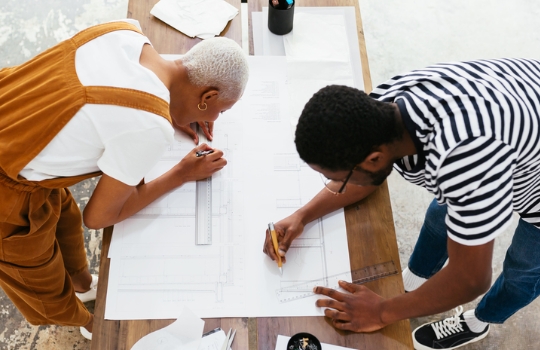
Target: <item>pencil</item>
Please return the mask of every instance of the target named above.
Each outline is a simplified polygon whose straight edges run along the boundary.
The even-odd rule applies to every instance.
[[[281,275],[283,274],[282,265],[282,261],[281,256],[279,253],[279,248],[276,231],[275,230],[273,222],[269,223],[268,228],[270,232],[272,238],[274,249],[278,259],[277,261],[279,270]]]

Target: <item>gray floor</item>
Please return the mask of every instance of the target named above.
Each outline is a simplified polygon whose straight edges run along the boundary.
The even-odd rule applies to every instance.
[[[450,2],[439,0],[360,0],[372,76],[375,85],[398,73],[442,61],[511,56],[540,58],[540,6],[537,1],[517,0],[513,1],[457,0]],[[0,4],[0,68],[22,63],[36,54],[90,25],[126,16],[128,0],[3,0]],[[0,290],[0,349],[89,349],[90,343],[81,336],[77,328],[49,326],[36,327],[29,325]],[[427,192],[404,181],[392,173],[389,184],[401,261],[405,265],[415,243],[425,210],[432,197]],[[494,325],[487,339],[462,349],[536,349],[540,340],[538,313],[540,308],[538,300],[513,316],[503,325]],[[84,230],[92,273],[97,273],[100,255],[101,231]],[[500,273],[505,252],[511,240],[512,228],[496,239],[494,259],[494,279]],[[97,180],[92,179],[71,188],[83,209]],[[412,327],[440,318],[440,315],[410,320]],[[473,308],[476,303],[469,303],[465,308]]]

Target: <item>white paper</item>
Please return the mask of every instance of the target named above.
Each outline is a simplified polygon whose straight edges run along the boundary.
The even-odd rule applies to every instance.
[[[329,85],[344,85],[364,89],[356,29],[355,7],[299,7],[295,9],[293,31],[283,36],[272,34],[268,29],[268,8],[263,6],[263,11],[252,13],[254,55],[278,55],[287,57],[287,85],[290,95],[295,97],[289,100],[289,114],[291,126],[291,130],[295,130],[298,119],[307,101],[318,91],[322,88]]]
[[[202,338],[198,350],[221,350],[224,342],[226,338],[225,332],[222,330],[219,331],[211,334]]]
[[[205,322],[199,318],[188,308],[185,307],[177,320],[171,324],[159,330],[153,332],[140,339],[132,348],[132,350],[198,350]]]
[[[277,339],[275,350],[286,350],[287,348],[287,344],[289,340],[291,337],[280,335],[279,334]],[[325,350],[356,350],[352,348],[343,347],[335,345],[333,345],[325,343],[321,343],[322,348]]]
[[[202,39],[207,39],[220,34],[226,26],[228,22],[238,14],[238,9],[223,0],[161,0],[151,9],[150,13],[164,22],[176,29],[191,37],[197,36]]]
[[[233,108],[222,115],[215,124],[213,146],[224,151],[228,165],[212,177],[212,245],[195,246],[195,189],[193,183],[185,185],[167,194],[131,218],[115,225],[109,257],[111,257],[105,319],[137,319],[174,318],[186,304],[201,317],[317,316],[323,314],[323,310],[315,306],[316,295],[289,302],[280,302],[276,293],[281,288],[350,271],[345,221],[342,209],[308,225],[303,233],[293,244],[287,254],[287,262],[283,267],[283,277],[279,274],[277,264],[262,253],[266,227],[269,221],[282,219],[307,203],[323,186],[320,176],[300,159],[296,151],[288,113],[288,100],[297,97],[288,91],[285,83],[287,71],[285,57],[249,57],[250,78],[243,97]],[[193,146],[192,140],[179,138],[164,156],[149,177],[153,177],[176,164]]]
[[[323,60],[349,62],[349,48],[344,15],[318,14],[308,13],[300,11],[294,15],[294,29],[289,33],[283,36],[286,56],[299,59],[319,61]]]
[[[271,33],[268,29],[268,7],[263,7],[261,12],[252,12],[253,37],[254,55],[285,56],[289,58],[306,60],[307,52],[315,56],[314,60],[319,62],[336,61],[341,61],[345,60],[350,62],[351,75],[353,86],[363,91],[364,87],[356,22],[355,7],[350,7],[296,7],[293,28],[290,33],[282,36]],[[348,54],[348,59],[344,58]],[[314,34],[310,35],[313,30]]]

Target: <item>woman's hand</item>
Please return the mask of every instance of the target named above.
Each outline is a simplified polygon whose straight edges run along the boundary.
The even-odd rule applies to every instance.
[[[209,147],[207,144],[201,144],[188,153],[173,169],[182,183],[204,179],[209,177],[216,172],[222,169],[228,162],[223,157],[223,151]],[[213,153],[199,157],[195,156],[197,151],[206,151],[209,150],[213,150]]]
[[[286,262],[285,255],[293,240],[299,236],[303,231],[305,226],[296,212],[288,217],[274,224],[279,245],[279,253],[282,258],[282,262]],[[270,233],[267,229],[266,231],[266,239],[263,248],[263,252],[269,256],[273,261],[277,260],[277,258]]]
[[[205,135],[208,141],[212,141],[213,137],[213,134],[214,122],[198,122],[198,124],[201,129]]]
[[[173,122],[173,126],[177,129],[183,132],[193,139],[194,142],[197,146],[199,142],[199,137],[196,131],[192,128],[190,124],[181,126]],[[213,132],[214,122],[198,122],[199,126],[205,135],[208,141],[212,141],[213,137]]]

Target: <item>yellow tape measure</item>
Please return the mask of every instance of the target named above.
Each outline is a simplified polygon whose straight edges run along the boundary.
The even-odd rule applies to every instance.
[[[314,286],[322,286],[334,289],[339,288],[338,280],[343,280],[348,281],[350,275],[353,284],[361,284],[376,280],[385,277],[397,274],[398,272],[393,261],[388,261],[383,263],[373,265],[361,268],[353,271],[341,273],[323,278],[308,281],[283,287],[276,290],[276,295],[279,301],[282,303],[288,302],[304,298],[314,295],[313,290]],[[284,284],[288,282],[284,281],[281,283]]]

